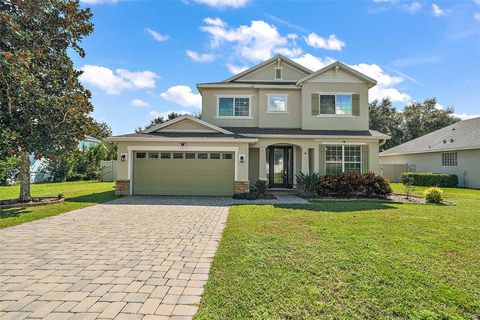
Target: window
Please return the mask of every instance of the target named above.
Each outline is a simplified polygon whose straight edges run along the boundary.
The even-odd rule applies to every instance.
[[[183,153],[173,153],[173,159],[183,159]]]
[[[275,79],[282,79],[282,70],[283,72],[282,68],[276,68],[274,69],[275,71]]]
[[[285,95],[268,95],[268,112],[286,112],[287,110],[287,96]]]
[[[141,159],[146,158],[146,153],[144,152],[138,152],[137,154],[136,152],[136,157],[137,159]]]
[[[319,101],[320,105],[319,112],[320,115],[330,115],[328,114],[337,115],[352,115],[352,94],[336,94],[338,95],[332,94],[331,95],[325,94],[320,94]]]
[[[361,167],[362,162],[361,155],[362,153],[361,146],[349,145],[330,145],[326,147],[325,159],[326,171],[327,174],[333,174],[345,172],[357,172],[361,173],[362,168]]]
[[[218,117],[250,117],[250,97],[220,97],[218,104]]]
[[[448,153],[443,153],[442,156],[442,166],[456,166],[458,165],[457,154],[456,152],[452,152]]]
[[[162,158],[160,159],[170,159],[171,157],[171,153],[161,153],[160,157]]]
[[[233,155],[231,154],[223,154],[223,159],[225,160],[229,160],[233,159]]]
[[[220,154],[216,153],[211,153],[210,155],[210,159],[220,159]]]
[[[158,153],[149,153],[148,156],[150,159],[158,159]]]
[[[206,153],[198,153],[198,159],[208,159],[208,154]]]
[[[195,153],[185,153],[185,159],[195,159]]]

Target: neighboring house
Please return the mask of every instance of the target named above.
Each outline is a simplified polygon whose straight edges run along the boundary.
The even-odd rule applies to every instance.
[[[410,171],[455,174],[459,177],[459,186],[475,188],[480,188],[480,117],[458,122],[380,153],[380,160],[381,166],[387,170],[389,166],[400,165],[405,165]],[[387,178],[395,180],[399,178],[395,176]]]
[[[297,173],[375,172],[379,172],[378,155],[379,147],[389,136],[369,129],[368,90],[375,85],[376,81],[340,62],[336,62],[314,72],[282,56],[277,56],[221,82],[201,83],[196,86],[202,96],[202,120],[186,115],[140,132],[113,137],[109,139],[118,143],[118,167],[116,189],[118,194],[175,195],[228,195],[248,191],[250,186],[258,179],[267,181],[269,188],[291,189],[295,186]]]
[[[43,158],[39,159],[34,159],[34,155],[30,155],[30,183],[39,183],[44,182],[51,181],[51,176],[48,170],[48,160]],[[102,142],[95,138],[90,136],[86,136],[85,139],[79,142],[78,147],[79,150],[83,150],[91,146],[100,144]]]

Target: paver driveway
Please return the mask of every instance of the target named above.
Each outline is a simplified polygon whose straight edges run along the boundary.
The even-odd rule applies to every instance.
[[[47,319],[85,319],[106,318],[131,319],[190,319],[197,310],[208,275],[209,269],[226,221],[229,201],[224,198],[186,200],[182,198],[156,201],[151,198],[124,198],[114,202],[81,209],[49,218],[0,230],[0,319],[42,318]]]

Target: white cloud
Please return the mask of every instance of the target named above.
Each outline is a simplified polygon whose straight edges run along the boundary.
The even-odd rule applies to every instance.
[[[193,60],[199,62],[211,62],[215,60],[215,55],[211,54],[200,54],[194,51],[188,50],[187,49],[186,54]]]
[[[414,13],[418,12],[421,8],[422,7],[420,3],[415,1],[410,4],[405,6],[405,8],[408,12],[413,14]]]
[[[353,68],[376,80],[378,84],[369,90],[369,97],[370,101],[377,99],[381,99],[385,97],[390,98],[392,102],[400,102],[407,103],[412,100],[411,96],[406,93],[400,91],[394,87],[404,81],[404,79],[398,76],[393,76],[388,74],[379,66],[375,64],[369,64],[361,63],[363,64],[351,65],[352,69]]]
[[[341,51],[344,46],[345,46],[345,42],[336,38],[337,37],[333,34],[328,37],[328,39],[323,38],[316,34],[317,33],[312,32],[306,37],[304,37],[304,39],[307,44],[308,45],[312,47],[326,49],[328,50]]]
[[[402,102],[406,103],[412,100],[410,95],[401,91],[394,87],[404,81],[403,77],[389,75],[379,66],[375,64],[369,64],[361,63],[363,64],[351,65],[351,67],[364,74],[376,80],[378,84],[369,90],[369,97],[370,101],[386,97],[390,98],[393,102]],[[314,71],[318,70],[336,61],[331,57],[320,58],[307,53],[298,58],[292,59],[294,61]]]
[[[145,30],[150,34],[153,39],[159,42],[162,42],[168,40],[170,37],[167,35],[163,35],[156,31],[152,29],[148,28]]]
[[[167,91],[160,94],[162,98],[168,101],[176,103],[183,106],[194,107],[200,108],[202,99],[200,94],[193,93],[191,88],[188,86],[180,85],[170,87]]]
[[[85,4],[93,4],[93,5],[97,4],[110,3],[115,3],[118,1],[116,0],[83,0],[79,1]]]
[[[292,60],[304,66],[313,71],[316,71],[324,67],[329,64],[330,64],[336,61],[334,59],[329,57],[321,58],[314,56],[311,54],[307,53],[297,58],[293,58]]]
[[[244,66],[239,66],[227,63],[226,66],[231,73],[233,74],[237,74],[244,71],[248,69],[248,67]]]
[[[474,2],[475,3],[480,6],[480,0],[473,0]]]
[[[134,89],[155,88],[155,80],[159,76],[150,71],[131,72],[124,69],[118,69],[114,72],[110,69],[102,66],[86,65],[80,69],[84,72],[80,77],[81,81],[99,89],[109,94],[117,94],[126,89]]]
[[[476,12],[475,14],[474,12],[474,19],[480,22],[480,12]]]
[[[161,112],[153,111],[149,112],[150,117],[153,119],[158,117],[162,117],[165,119],[167,119],[169,114],[173,112],[178,113],[182,115],[187,114],[191,114],[190,112],[186,111],[177,111],[172,110],[168,111],[165,111]]]
[[[432,11],[433,15],[437,17],[442,16],[446,14],[446,11],[440,8],[437,4],[433,3],[432,6]]]
[[[127,70],[123,69],[117,69],[118,75],[129,82],[130,82],[133,88],[155,88],[155,79],[159,77],[154,73],[150,71],[131,72]]]
[[[149,103],[145,102],[144,100],[138,99],[134,99],[132,100],[131,101],[131,105],[136,106],[134,107],[146,108],[150,107]]]
[[[295,45],[295,39],[292,35],[285,37],[280,34],[274,25],[269,24],[264,21],[260,20],[251,21],[250,25],[242,25],[236,28],[230,26],[219,18],[206,18],[204,21],[206,25],[202,26],[201,30],[210,34],[210,45],[212,49],[217,49],[223,44],[229,44],[234,46],[233,50],[235,57],[231,57],[244,62],[256,62],[263,61],[271,57],[276,53],[282,52],[289,56],[293,56],[298,55],[302,50]]]
[[[221,8],[220,9],[229,7],[232,8],[239,8],[243,7],[247,4],[249,0],[192,0],[198,3],[207,5],[211,7],[217,8]]]
[[[478,114],[469,114],[463,113],[459,114],[455,113],[452,115],[459,118],[462,120],[466,120],[474,118],[480,117],[480,115]]]

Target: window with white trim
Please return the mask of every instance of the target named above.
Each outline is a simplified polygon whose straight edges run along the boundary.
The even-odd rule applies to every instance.
[[[458,164],[457,153],[455,152],[451,152],[447,153],[443,153],[442,156],[442,166],[457,166]]]
[[[319,111],[320,115],[330,115],[328,114],[337,115],[352,115],[352,94],[320,94],[319,100],[320,106]]]
[[[325,159],[326,173],[329,174],[335,174],[345,172],[356,172],[361,173],[362,167],[362,153],[361,146],[357,145],[326,145]]]
[[[250,97],[219,97],[218,102],[218,117],[250,117]]]
[[[271,113],[280,112],[287,112],[287,96],[285,95],[268,95],[268,112],[273,112]]]

